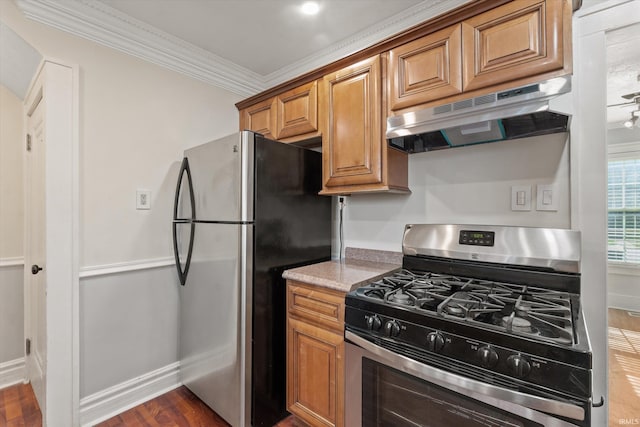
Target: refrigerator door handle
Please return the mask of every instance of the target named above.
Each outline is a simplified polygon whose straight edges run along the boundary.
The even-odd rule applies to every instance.
[[[173,241],[175,262],[181,286],[185,286],[188,273],[191,261],[193,250],[194,239],[195,235],[195,223],[189,222],[174,221],[172,225],[173,227]],[[190,228],[190,233],[188,249],[185,264],[183,269],[180,262],[178,244],[177,227],[182,224],[189,224]]]
[[[175,262],[181,286],[185,286],[192,256],[195,233],[195,223],[191,222],[195,219],[195,200],[188,158],[184,157],[178,176],[177,186],[175,194],[172,231]],[[189,242],[184,268],[182,268],[180,261],[177,229],[180,224],[190,224],[190,233]],[[188,187],[191,212],[191,218],[178,218],[178,214],[179,204],[183,180],[183,177],[186,177],[186,182]]]
[[[195,200],[193,187],[190,169],[189,165],[188,158],[184,157],[182,162],[178,177],[174,200],[173,221],[179,220],[186,223],[189,219],[183,218],[179,218],[178,215],[179,204],[182,186],[183,179],[186,173],[186,180],[189,192],[189,197],[191,212],[191,216],[190,220],[195,220]]]

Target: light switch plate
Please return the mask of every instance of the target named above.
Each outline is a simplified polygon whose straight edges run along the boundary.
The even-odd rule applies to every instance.
[[[136,210],[149,210],[151,207],[151,190],[136,190]]]
[[[531,186],[530,185],[526,186],[511,186],[511,211],[531,211]]]
[[[557,191],[555,185],[551,184],[547,185],[537,185],[536,204],[536,210],[541,211],[558,211],[558,205],[557,201],[558,197]]]

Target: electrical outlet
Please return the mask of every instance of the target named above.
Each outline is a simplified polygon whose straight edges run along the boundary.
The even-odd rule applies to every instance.
[[[151,209],[151,190],[136,190],[136,210],[147,210]]]

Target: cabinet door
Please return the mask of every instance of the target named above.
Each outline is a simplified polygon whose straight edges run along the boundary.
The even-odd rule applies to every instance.
[[[461,25],[458,24],[400,46],[391,50],[389,55],[390,63],[390,109],[395,110],[432,101],[441,98],[457,94],[462,91],[462,58]]]
[[[285,92],[277,96],[275,100],[276,114],[276,120],[275,135],[277,139],[287,138],[317,132],[318,128],[317,111],[317,84],[315,81]]]
[[[246,108],[241,112],[242,118],[241,130],[251,130],[261,134],[266,137],[271,139],[275,139],[273,132],[275,128],[275,116],[274,99],[272,98]]]
[[[309,324],[305,322],[289,318],[288,322],[287,371],[287,404],[289,411],[307,423],[312,426],[344,426],[344,345],[343,336]]]
[[[323,136],[322,146],[323,152],[323,179],[325,190],[330,187],[366,184],[376,184],[382,181],[381,71],[381,60],[378,55],[324,77],[321,83],[321,110],[325,115],[322,132]]]
[[[463,91],[472,90],[563,68],[564,63],[563,56],[563,0],[517,0],[501,6],[462,22],[463,52]]]

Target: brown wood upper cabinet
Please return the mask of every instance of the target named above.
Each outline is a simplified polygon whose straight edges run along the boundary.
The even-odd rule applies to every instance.
[[[466,20],[462,24],[463,50],[463,90],[468,91],[563,68],[563,0],[517,0]]]
[[[325,76],[320,83],[320,110],[324,113],[321,121],[323,160],[323,189],[320,194],[349,194],[354,192],[381,191],[407,191],[407,159],[405,154],[387,147],[384,133],[385,121],[383,116],[382,59],[379,54]]]
[[[461,25],[458,24],[413,41],[391,50],[389,54],[389,61],[392,72],[390,84],[390,108],[395,110],[460,93],[462,89],[462,58]]]
[[[317,82],[313,81],[246,108],[241,111],[241,129],[248,129],[262,134],[268,138],[289,142],[316,136],[318,135],[318,115]]]
[[[516,0],[484,12],[451,26],[390,50],[389,109],[393,111],[445,98],[460,97],[461,93],[475,91],[474,96],[482,92],[488,92],[502,85],[513,85],[520,81],[526,83],[534,79],[550,78],[571,72],[570,38],[571,5],[565,0]]]

